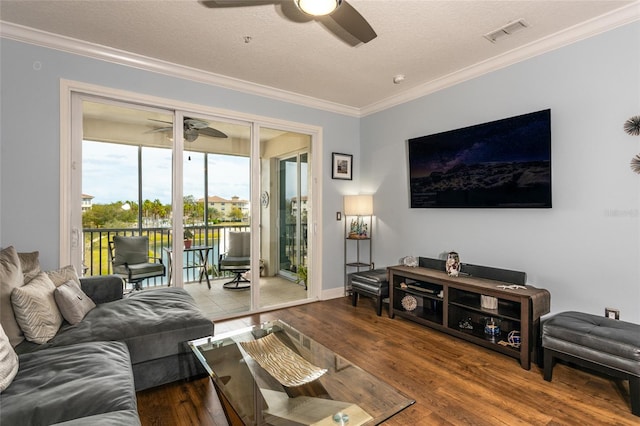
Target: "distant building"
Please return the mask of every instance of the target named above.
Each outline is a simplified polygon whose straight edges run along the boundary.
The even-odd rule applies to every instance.
[[[307,204],[308,202],[308,198],[307,196],[303,196],[301,197],[300,198],[300,210],[303,215],[307,213],[308,212],[308,208]],[[294,196],[291,200],[291,214],[296,215],[299,207],[298,206],[298,198]]]
[[[92,207],[92,199],[95,197],[90,195],[84,194],[82,194],[82,199],[81,204],[82,212],[84,212],[91,209]]]
[[[217,196],[208,196],[207,207],[208,209],[212,208],[217,210],[222,213],[223,216],[227,216],[231,211],[234,206],[240,209],[244,217],[248,217],[249,213],[249,201],[240,199],[238,196],[233,196],[230,200]],[[204,202],[204,198],[202,198],[197,201],[200,203]]]

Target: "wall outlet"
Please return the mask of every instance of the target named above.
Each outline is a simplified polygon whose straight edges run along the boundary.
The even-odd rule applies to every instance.
[[[619,309],[609,308],[605,308],[605,317],[616,320],[619,320],[620,316],[620,311]]]
[[[339,221],[342,219],[342,215],[341,212],[336,212],[336,220]]]

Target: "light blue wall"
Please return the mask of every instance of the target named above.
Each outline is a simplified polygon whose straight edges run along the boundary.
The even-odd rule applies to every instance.
[[[324,140],[323,157],[323,216],[327,218],[323,233],[323,289],[343,288],[342,229],[335,220],[335,212],[342,210],[342,194],[357,192],[357,179],[359,144],[359,119],[188,81],[23,43],[1,39],[0,60],[1,115],[0,130],[0,246],[14,245],[19,251],[39,250],[42,266],[48,268],[59,266],[59,217],[60,205],[59,192],[60,126],[59,98],[60,78],[235,111],[259,115],[322,127]],[[331,152],[353,153],[356,157],[354,182],[333,181],[330,176]]]
[[[450,250],[458,251],[463,262],[526,271],[531,284],[551,291],[552,311],[577,310],[603,315],[606,306],[621,309],[622,319],[640,323],[640,176],[631,172],[629,166],[631,158],[640,152],[640,138],[627,135],[622,129],[625,120],[640,113],[640,23],[634,23],[517,64],[419,99],[361,119],[362,192],[375,192],[374,207],[378,223],[374,256],[379,265],[396,263],[402,255],[437,257]],[[406,141],[411,138],[539,110],[551,107],[552,129],[553,209],[409,209]]]
[[[359,120],[353,118],[196,83],[3,39],[0,52],[0,246],[14,245],[21,251],[40,250],[44,268],[58,266],[59,216],[59,79],[68,79],[172,99],[321,126],[324,132],[323,173],[323,289],[342,287],[343,223],[335,221],[335,211],[342,211],[342,194],[375,192],[374,260],[377,266],[396,264],[400,257],[408,254],[435,257],[448,250],[457,250],[465,262],[527,271],[529,283],[551,290],[553,312],[572,309],[602,314],[605,306],[620,308],[624,319],[640,323],[640,177],[629,171],[629,160],[640,151],[640,138],[626,135],[622,130],[623,121],[640,113],[640,23],[635,23],[557,50]],[[406,139],[538,110],[552,109],[553,167],[553,209],[547,210],[409,209]],[[331,152],[354,153],[354,181],[331,180],[330,176]]]

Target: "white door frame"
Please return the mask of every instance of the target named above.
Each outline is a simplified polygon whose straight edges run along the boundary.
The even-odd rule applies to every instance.
[[[312,171],[311,186],[311,199],[313,216],[310,231],[312,235],[309,251],[312,257],[311,282],[322,283],[322,202],[322,132],[321,127],[221,109],[79,82],[60,79],[60,242],[59,265],[73,264],[78,271],[82,271],[82,251],[79,242],[82,227],[81,222],[81,191],[79,187],[81,180],[81,155],[72,150],[73,138],[82,137],[82,123],[73,123],[72,119],[82,111],[72,111],[72,95],[78,94],[165,109],[181,111],[192,111],[197,114],[219,117],[223,119],[253,123],[251,162],[259,165],[259,144],[253,139],[259,139],[259,127],[277,128],[310,135],[312,139],[311,148]],[[173,179],[174,191],[172,204],[180,205],[181,197],[176,204],[175,198],[182,196],[182,174],[177,172],[182,170],[182,149],[178,149],[174,159],[175,172]],[[259,235],[259,209],[252,209],[252,219],[251,230],[255,231],[254,235]],[[320,285],[313,285],[310,289],[309,298],[319,299],[322,289]],[[260,191],[252,189],[251,202],[253,206],[260,206]],[[182,134],[177,130],[180,126],[174,126],[174,141],[182,143]],[[252,173],[252,185],[258,184],[253,188],[259,188],[260,173]],[[252,250],[259,250],[259,240],[252,244]],[[176,259],[175,267],[182,269],[181,259]],[[259,253],[252,253],[254,259],[259,259]],[[252,302],[252,311],[258,307]],[[174,229],[174,233],[182,231]],[[251,273],[259,273],[259,269]],[[179,227],[183,226],[180,220]]]

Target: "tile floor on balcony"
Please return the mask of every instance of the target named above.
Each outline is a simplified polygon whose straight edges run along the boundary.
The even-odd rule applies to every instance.
[[[231,279],[230,277],[211,279],[211,289],[207,288],[206,280],[201,283],[197,281],[185,284],[185,288],[193,297],[206,316],[212,319],[220,319],[248,312],[250,303],[250,290],[229,290],[223,288],[223,284]],[[260,277],[260,290],[261,306],[271,306],[308,298],[304,286],[277,276],[275,277]]]

